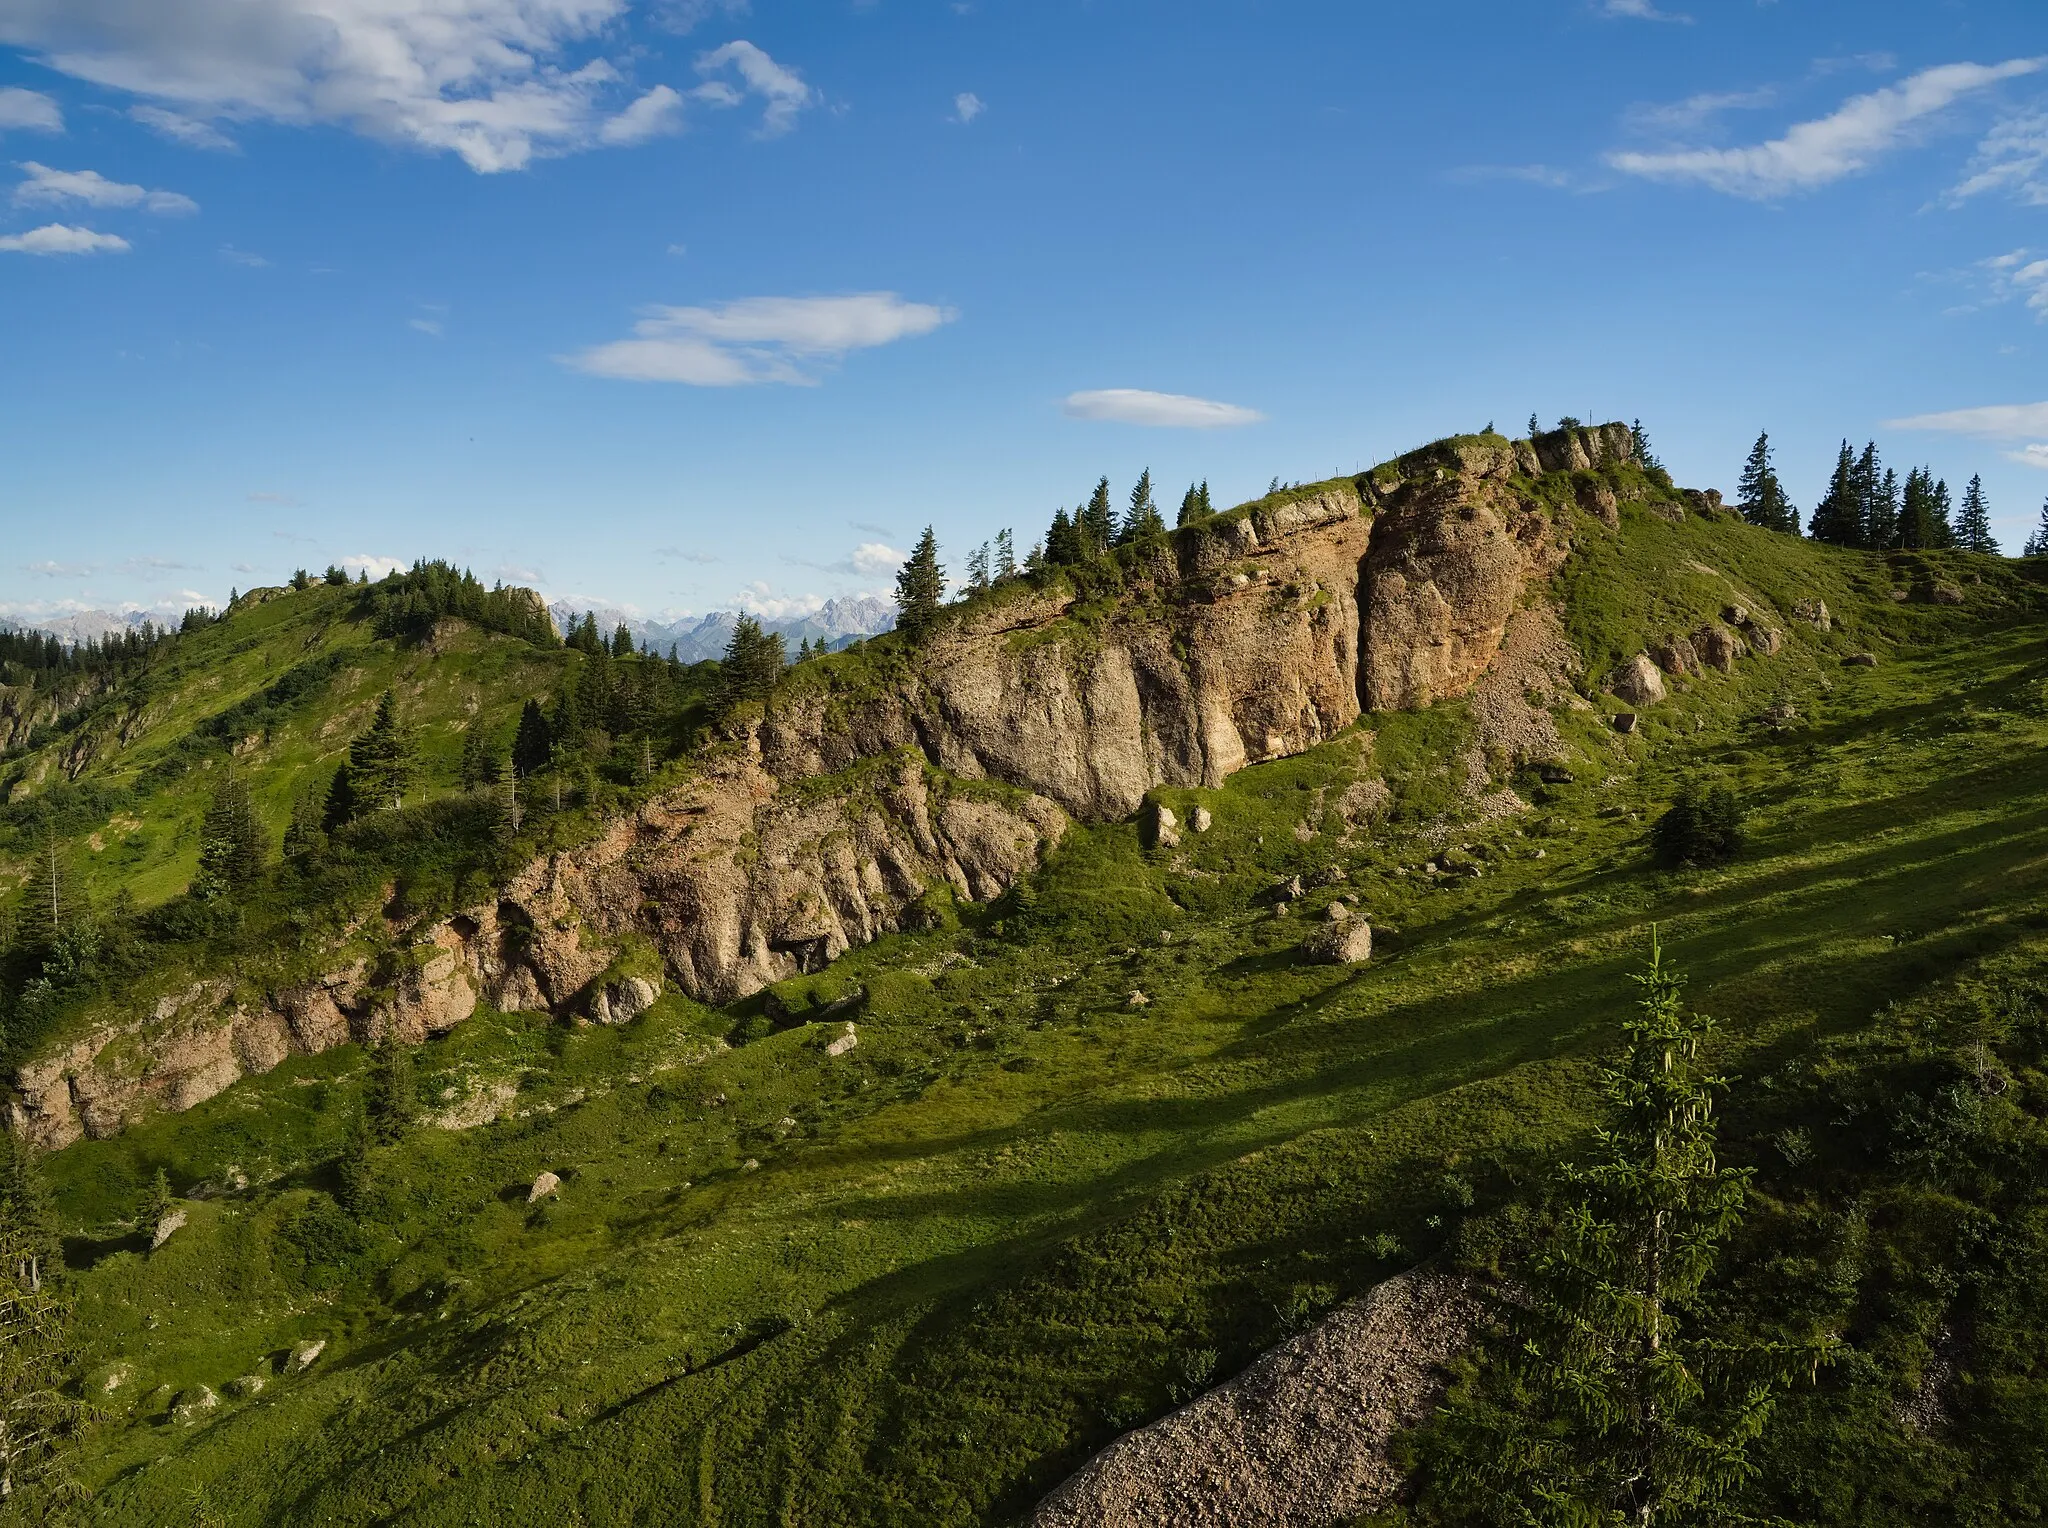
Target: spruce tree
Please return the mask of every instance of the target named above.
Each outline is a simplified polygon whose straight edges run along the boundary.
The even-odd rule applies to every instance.
[[[1798,526],[1797,512],[1785,494],[1774,468],[1767,433],[1760,433],[1741,474],[1737,506],[1744,519],[1753,525],[1796,534]]]
[[[1007,580],[1016,576],[1018,571],[1013,532],[1009,527],[998,532],[995,538],[995,558],[993,575],[997,581]]]
[[[1199,518],[1197,487],[1191,483],[1182,500],[1176,517],[1176,528],[1185,527]]]
[[[1631,426],[1631,451],[1638,465],[1646,471],[1663,471],[1663,465],[1653,452],[1650,441],[1640,419],[1636,419]]]
[[[492,803],[499,839],[509,843],[517,838],[523,824],[523,805],[519,793],[519,777],[513,762],[507,758],[500,761],[492,795]]]
[[[1528,437],[1532,440],[1542,433],[1538,415],[1532,411],[1528,421]]]
[[[135,1220],[136,1231],[146,1239],[153,1239],[157,1231],[172,1212],[176,1204],[176,1197],[172,1191],[166,1169],[159,1167],[150,1186],[139,1205]]]
[[[624,657],[633,656],[636,650],[633,637],[627,625],[622,621],[616,627],[610,646],[611,655],[615,657]]]
[[[16,1522],[68,1521],[67,1510],[81,1494],[62,1468],[66,1449],[91,1416],[88,1407],[68,1393],[76,1356],[72,1339],[73,1314],[57,1264],[49,1259],[51,1239],[46,1226],[37,1225],[35,1207],[12,1192],[0,1197],[0,1511]]]
[[[2036,527],[2024,546],[2022,555],[2030,557],[2048,556],[2048,499],[2044,501]]]
[[[210,901],[237,893],[261,879],[265,857],[265,842],[248,787],[231,771],[218,788],[201,825],[199,870],[191,887],[194,895]]]
[[[416,1102],[412,1052],[410,1048],[387,1035],[372,1051],[364,1099],[364,1112],[371,1135],[377,1144],[388,1145],[401,1140],[411,1126]]]
[[[1841,443],[1835,468],[1827,491],[1815,508],[1809,522],[1808,533],[1813,540],[1839,546],[1859,545],[1863,529],[1861,506],[1857,497],[1856,459],[1846,438]]]
[[[1051,566],[1073,566],[1082,561],[1085,555],[1081,532],[1075,522],[1070,519],[1065,508],[1057,510],[1046,537],[1044,545],[1044,560]]]
[[[1077,520],[1084,556],[1097,556],[1113,544],[1116,531],[1116,518],[1111,505],[1109,479],[1105,475],[1099,481],[1084,508],[1078,512]]]
[[[466,792],[480,790],[492,782],[497,774],[497,753],[487,732],[480,722],[474,720],[465,733],[459,768],[459,783]]]
[[[522,777],[530,776],[546,767],[551,759],[554,740],[552,728],[538,701],[530,698],[523,705],[512,748],[511,763]]]
[[[970,552],[967,560],[968,588],[970,592],[982,592],[988,588],[990,580],[991,549],[989,543],[985,542]]]
[[[782,634],[765,632],[754,615],[742,614],[738,618],[721,663],[721,705],[728,713],[742,703],[753,702],[765,704],[772,696],[786,666],[786,652]]]
[[[402,807],[405,795],[417,776],[418,764],[410,731],[399,716],[395,694],[388,690],[382,697],[370,728],[351,744],[345,770],[353,816]]]
[[[898,607],[897,626],[914,643],[920,643],[928,637],[935,626],[944,597],[946,572],[939,563],[934,529],[927,525],[911,555],[899,571],[896,583],[896,596]]]
[[[1973,475],[1963,494],[1954,533],[1955,546],[1967,551],[1996,555],[2001,551],[1990,527],[1988,504],[1979,475]]]
[[[1934,484],[1930,504],[1931,518],[1929,546],[1935,549],[1947,549],[1956,546],[1955,535],[1951,519],[1951,500],[1949,490],[1945,480],[1937,480]]]
[[[1882,483],[1882,467],[1874,442],[1869,442],[1856,462],[1851,475],[1852,494],[1855,516],[1855,533],[1850,545],[1870,546],[1870,529]]]
[[[1707,1521],[1751,1470],[1745,1455],[1769,1422],[1778,1392],[1834,1352],[1828,1342],[1738,1344],[1690,1327],[1706,1322],[1696,1298],[1743,1213],[1749,1173],[1717,1164],[1713,1102],[1726,1083],[1703,1070],[1701,1053],[1712,1023],[1684,1009],[1682,981],[1654,943],[1621,1060],[1604,1074],[1610,1113],[1591,1160],[1563,1171],[1552,1224],[1541,1246],[1511,1277],[1516,1297],[1500,1302],[1506,1328],[1474,1380],[1461,1384],[1423,1439],[1425,1509],[1457,1523],[1682,1525]]]
[[[1900,482],[1894,469],[1886,468],[1875,499],[1867,512],[1864,528],[1864,541],[1867,546],[1881,550],[1892,548],[1898,544],[1902,511]]]
[[[1129,544],[1163,535],[1166,527],[1154,500],[1149,468],[1143,471],[1130,496],[1129,510],[1120,525],[1117,538],[1118,544]]]
[[[1205,518],[1215,513],[1208,481],[1204,478],[1198,486],[1197,495],[1197,507],[1200,516]]]

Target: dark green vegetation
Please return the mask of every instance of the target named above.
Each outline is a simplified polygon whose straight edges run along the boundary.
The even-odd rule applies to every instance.
[[[1835,1330],[1845,1357],[1782,1402],[1745,1492],[1803,1522],[1920,1522],[1939,1505],[2042,1502],[2039,1282],[2044,968],[2048,968],[2048,671],[2035,570],[1966,554],[1848,552],[1697,514],[1676,525],[1628,503],[1617,536],[1583,515],[1557,597],[1591,674],[1736,600],[1827,599],[1835,630],[1789,625],[1783,653],[1692,679],[1623,737],[1601,692],[1557,710],[1570,767],[1516,778],[1533,811],[1484,821],[1456,782],[1473,726],[1463,703],[1381,717],[1309,754],[1247,770],[1220,790],[1156,792],[1186,822],[1203,805],[1215,826],[1172,852],[1145,848],[1135,824],[1073,829],[1045,871],[989,907],[930,896],[931,923],[723,1012],[669,996],[619,1030],[483,1013],[407,1058],[344,1048],[282,1066],[191,1111],[48,1160],[100,1422],[74,1465],[110,1522],[996,1523],[1010,1519],[1118,1430],[1157,1415],[1373,1281],[1431,1255],[1490,1265],[1515,1253],[1556,1160],[1580,1152],[1653,920],[1718,1031],[1705,1061],[1732,1080],[1721,1151],[1754,1175],[1750,1209],[1707,1288],[1747,1331]],[[439,797],[374,819],[419,826],[473,811],[455,787],[469,700],[509,746],[527,698],[560,715],[582,753],[538,777],[536,809],[564,834],[642,786],[604,718],[640,659],[562,651],[458,626],[407,646],[340,608],[356,592],[319,584],[239,613],[172,649],[233,708],[331,648],[347,656],[243,758],[273,834],[289,814],[289,786],[256,769],[273,756],[334,765],[393,690]],[[1667,868],[1650,829],[1685,787],[1722,786],[1746,807],[1743,850],[1722,866]],[[1356,895],[1380,936],[1369,967],[1303,966],[1303,926],[1338,894]],[[197,826],[219,776],[192,764],[142,799]],[[219,711],[191,704],[192,730],[114,756],[126,791]],[[189,1220],[152,1254],[141,1222],[159,1169]],[[137,857],[168,897],[197,865],[197,837]],[[1390,814],[1352,831],[1340,809],[1350,785],[1383,776]],[[898,660],[895,643],[869,643],[818,670],[851,683]],[[1289,916],[1274,916],[1270,887],[1298,873],[1315,889]],[[404,863],[395,832],[347,848],[368,864]],[[1113,599],[1116,562],[1061,575]],[[1946,1421],[1909,1409],[1937,1374]],[[81,858],[81,880],[111,895],[104,857]],[[99,831],[107,812],[78,805],[64,832]],[[287,1355],[313,1339],[328,1345],[302,1373]],[[1440,852],[1480,875],[1426,875]],[[551,785],[593,795],[553,815]],[[1569,507],[1573,482],[1531,485]],[[859,1045],[827,1056],[851,1019]],[[560,1190],[528,1204],[542,1170]]]

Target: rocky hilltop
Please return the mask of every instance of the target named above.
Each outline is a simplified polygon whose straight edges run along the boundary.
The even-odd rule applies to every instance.
[[[1097,822],[1130,816],[1158,785],[1213,786],[1247,764],[1301,752],[1335,735],[1367,711],[1417,707],[1471,690],[1499,660],[1531,645],[1511,632],[1528,593],[1570,556],[1576,508],[1613,526],[1619,497],[1638,484],[1627,426],[1610,425],[1517,442],[1481,435],[1430,446],[1370,473],[1276,496],[1186,528],[1131,558],[1113,599],[1091,593],[1084,579],[1017,583],[960,607],[922,650],[887,646],[796,671],[765,713],[741,717],[688,784],[650,801],[583,847],[530,864],[493,901],[423,927],[392,928],[401,954],[373,961],[340,952],[321,981],[258,995],[204,980],[136,1014],[101,1024],[19,1070],[9,1126],[48,1148],[114,1132],[152,1109],[183,1110],[293,1053],[388,1037],[411,1042],[460,1022],[478,1004],[618,1021],[643,1011],[666,983],[707,1002],[731,1002],[904,925],[934,884],[977,902],[1003,893],[1057,841],[1068,816]],[[1567,498],[1531,492],[1534,479],[1571,473]],[[1488,704],[1525,710],[1519,674]]]

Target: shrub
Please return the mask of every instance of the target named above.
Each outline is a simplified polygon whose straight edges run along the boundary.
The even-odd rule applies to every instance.
[[[1726,862],[1741,848],[1742,809],[1733,791],[1725,786],[1687,785],[1653,830],[1653,839],[1658,858],[1672,865],[1705,865]]]

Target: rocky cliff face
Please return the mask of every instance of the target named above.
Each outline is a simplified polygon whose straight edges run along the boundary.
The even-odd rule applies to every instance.
[[[1467,691],[1495,661],[1529,582],[1547,576],[1567,555],[1562,529],[1509,482],[1516,475],[1627,460],[1628,429],[1610,426],[1517,443],[1473,437],[1426,448],[1377,473],[1189,527],[1139,558],[1114,599],[1030,590],[969,605],[916,657],[889,671],[807,670],[690,784],[650,802],[582,849],[532,864],[494,901],[424,930],[390,931],[402,945],[305,987],[250,999],[204,983],[133,1018],[106,1025],[19,1072],[10,1126],[47,1146],[114,1131],[151,1108],[186,1109],[245,1075],[350,1039],[416,1041],[462,1020],[482,998],[500,1009],[616,1018],[645,1008],[654,972],[619,970],[622,951],[652,948],[666,981],[707,1002],[733,1001],[903,925],[928,887],[942,881],[976,902],[1002,893],[1058,839],[1068,815],[1097,822],[1129,816],[1156,785],[1213,786],[1247,764],[1303,751],[1340,732],[1365,710],[1416,706]]]

